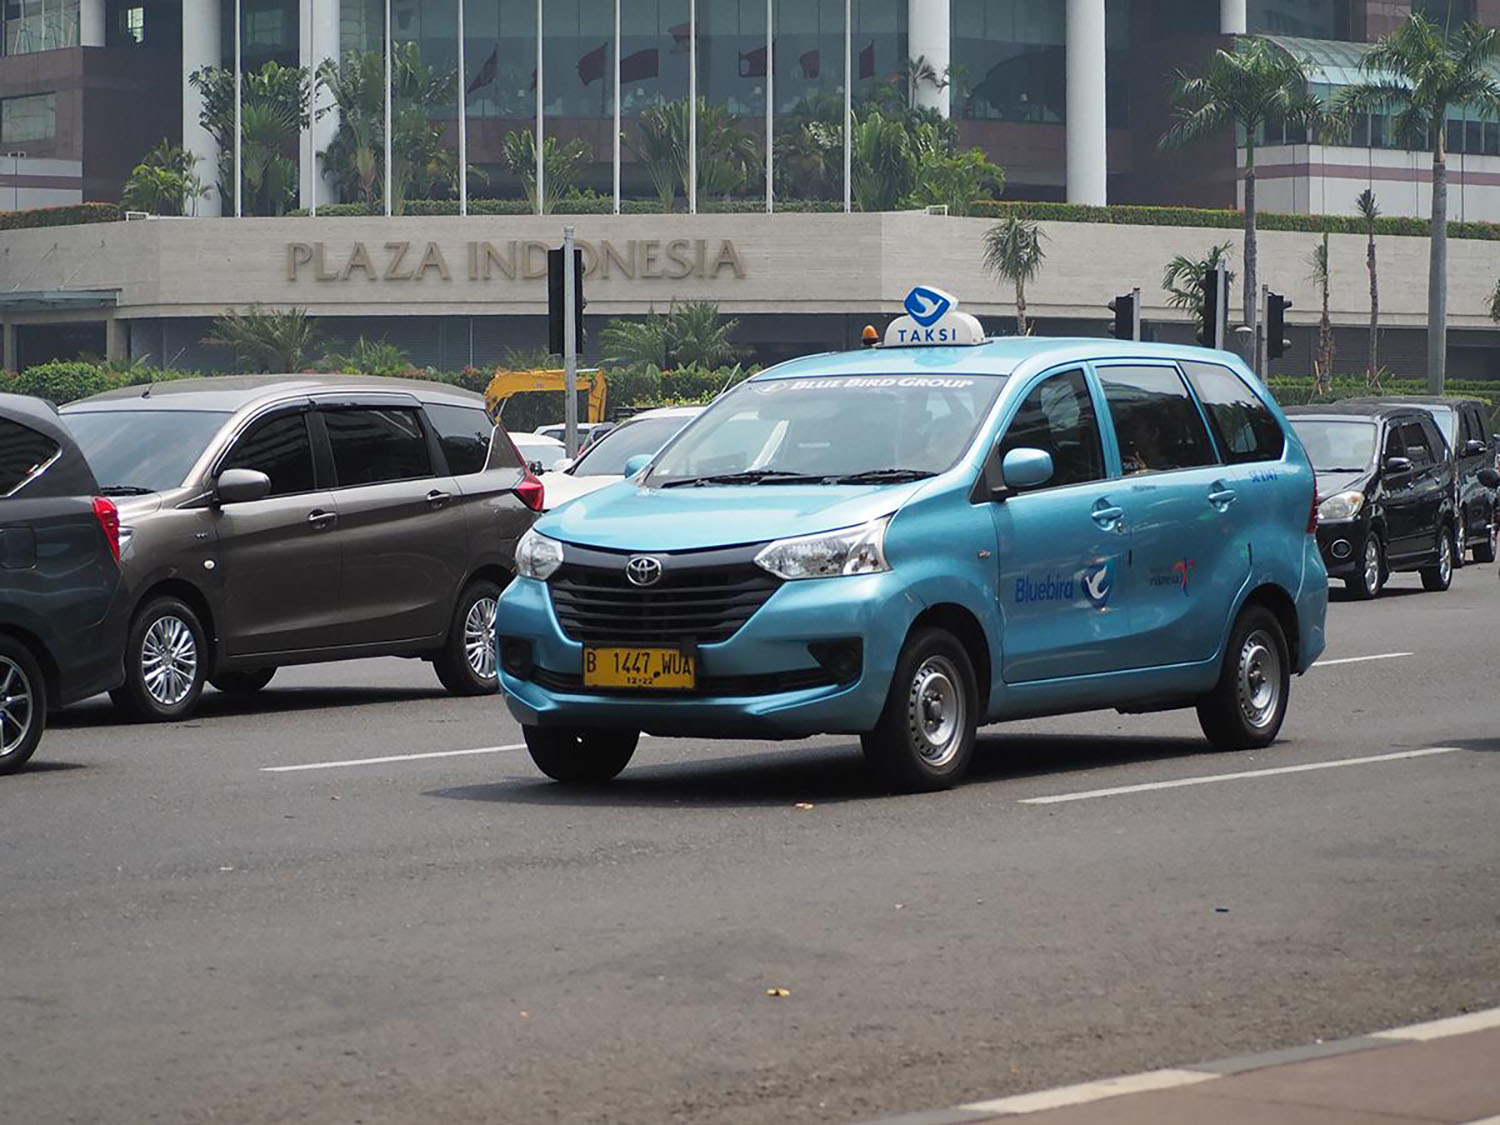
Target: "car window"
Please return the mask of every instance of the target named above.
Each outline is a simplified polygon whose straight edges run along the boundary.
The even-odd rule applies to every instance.
[[[1054,474],[1048,486],[1060,486],[1104,479],[1104,464],[1096,414],[1083,372],[1076,370],[1048,377],[1034,387],[1022,402],[996,451],[1000,459],[1015,448],[1035,448],[1044,450],[1053,457]]]
[[[1451,445],[1455,443],[1457,427],[1457,410],[1444,406],[1431,408],[1430,413],[1442,435]]]
[[[482,408],[435,404],[428,404],[426,408],[428,417],[438,434],[449,472],[455,475],[466,475],[483,471],[490,463],[494,427]],[[506,443],[496,443],[496,454],[503,454],[506,467],[514,467],[516,459]],[[503,451],[499,449],[500,444],[507,446]]]
[[[1292,425],[1315,470],[1319,472],[1357,472],[1367,468],[1375,452],[1376,426],[1365,419],[1336,420],[1294,417]],[[1386,456],[1400,455],[1399,440],[1394,454],[1387,450]]]
[[[63,411],[63,417],[105,493],[157,492],[182,486],[185,476],[230,416],[224,412],[111,408],[95,410]]]
[[[1176,369],[1164,367],[1105,366],[1098,369],[1117,437],[1123,470],[1126,474],[1181,469],[1213,464],[1216,460],[1201,415]]]
[[[416,409],[364,407],[326,410],[324,416],[339,486],[343,487],[420,478],[432,475],[432,467],[427,444]]]
[[[235,468],[264,472],[271,480],[270,496],[290,495],[314,490],[315,484],[312,450],[305,413],[298,413],[263,420],[253,425],[237,441],[219,468],[219,472]]]
[[[568,471],[575,476],[623,475],[626,462],[631,458],[640,454],[655,454],[691,420],[691,416],[660,416],[624,422],[591,444]]]
[[[1261,399],[1229,368],[1217,364],[1185,362],[1181,365],[1193,389],[1204,408],[1224,459],[1231,464],[1280,459],[1284,452],[1285,436],[1279,423]]]
[[[1398,457],[1406,457],[1406,452],[1401,436],[1401,429],[1399,425],[1393,425],[1388,429],[1383,457],[1384,461]]]
[[[1402,439],[1406,449],[1406,455],[1417,468],[1430,466],[1435,460],[1429,436],[1420,422],[1413,421],[1402,424]]]
[[[548,440],[541,440],[538,434],[510,434],[512,441],[526,462],[540,464],[543,471],[551,470],[555,464],[565,458],[565,449],[561,444]]]
[[[58,452],[59,446],[50,438],[22,424],[6,419],[0,419],[0,497],[12,495],[41,471]]]

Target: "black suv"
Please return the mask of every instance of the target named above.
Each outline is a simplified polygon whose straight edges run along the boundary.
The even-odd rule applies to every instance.
[[[1342,578],[1351,592],[1362,598],[1375,598],[1391,571],[1419,571],[1426,590],[1445,591],[1451,583],[1457,539],[1453,459],[1448,446],[1430,413],[1418,407],[1365,402],[1342,402],[1337,404],[1288,408],[1286,413],[1315,467],[1318,484],[1318,542],[1330,576]],[[1492,468],[1487,479],[1496,480]]]
[[[1426,411],[1432,415],[1451,448],[1455,464],[1455,506],[1462,515],[1455,565],[1462,565],[1464,552],[1471,552],[1475,562],[1486,563],[1495,561],[1497,536],[1500,532],[1496,517],[1496,497],[1494,488],[1483,483],[1480,476],[1484,469],[1500,468],[1497,458],[1497,440],[1488,423],[1491,408],[1481,400],[1427,396],[1390,396],[1350,401],[1368,404],[1410,405]]]
[[[0,393],[0,774],[17,770],[30,758],[43,734],[48,710],[115,688],[122,682],[127,607],[119,567],[118,515],[114,503],[101,495],[92,471],[53,409],[37,399]]]

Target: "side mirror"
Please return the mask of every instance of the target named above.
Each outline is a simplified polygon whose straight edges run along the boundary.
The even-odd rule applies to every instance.
[[[632,456],[625,462],[624,471],[624,476],[628,478],[634,477],[644,469],[651,461],[653,455],[644,453]]]
[[[527,462],[527,469],[534,475],[540,476],[544,469],[543,463],[539,460],[532,460]]]
[[[1486,450],[1485,442],[1476,439],[1470,439],[1466,444],[1463,451],[1463,455],[1470,456],[1483,454]]]
[[[272,485],[268,475],[260,471],[245,469],[227,469],[219,475],[214,492],[214,500],[220,504],[247,502],[261,499],[269,495]]]
[[[1051,454],[1043,450],[1032,448],[1019,448],[1010,450],[1004,457],[1001,467],[1004,483],[1015,490],[1039,487],[1052,479],[1055,470]]]
[[[1412,460],[1403,456],[1394,456],[1386,459],[1384,468],[1388,474],[1400,474],[1408,472],[1413,468]]]
[[[1479,471],[1477,478],[1480,484],[1488,488],[1495,488],[1500,487],[1500,473],[1491,468],[1486,468]]]

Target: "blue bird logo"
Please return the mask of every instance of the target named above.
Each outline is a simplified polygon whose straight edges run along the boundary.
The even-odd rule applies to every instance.
[[[904,309],[914,322],[921,327],[929,327],[937,322],[952,308],[954,301],[949,295],[939,290],[927,287],[917,286],[910,291],[904,301]]]

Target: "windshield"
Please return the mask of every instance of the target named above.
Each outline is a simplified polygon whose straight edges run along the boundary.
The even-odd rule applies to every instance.
[[[647,418],[625,422],[609,432],[588,448],[569,472],[576,476],[624,475],[626,461],[639,454],[654,454],[684,427],[691,419],[690,414]]]
[[[1362,471],[1372,462],[1375,450],[1376,428],[1373,423],[1361,420],[1308,420],[1292,418],[1293,428],[1304,446],[1316,471]]]
[[[652,484],[721,483],[710,478],[739,474],[745,483],[770,483],[862,477],[893,479],[932,475],[950,468],[965,452],[1004,384],[1004,377],[906,374],[767,379],[747,381],[712,405],[659,460],[650,477]]]
[[[125,495],[158,492],[181,486],[189,470],[230,415],[226,412],[128,409],[64,412],[63,417],[106,494]]]
[[[544,471],[552,469],[555,464],[565,458],[565,450],[563,446],[552,441],[528,440],[528,436],[512,434],[511,438],[524,459],[528,463],[539,463]]]
[[[1427,408],[1447,440],[1450,446],[1454,446],[1456,425],[1456,411],[1446,406],[1436,406]]]

